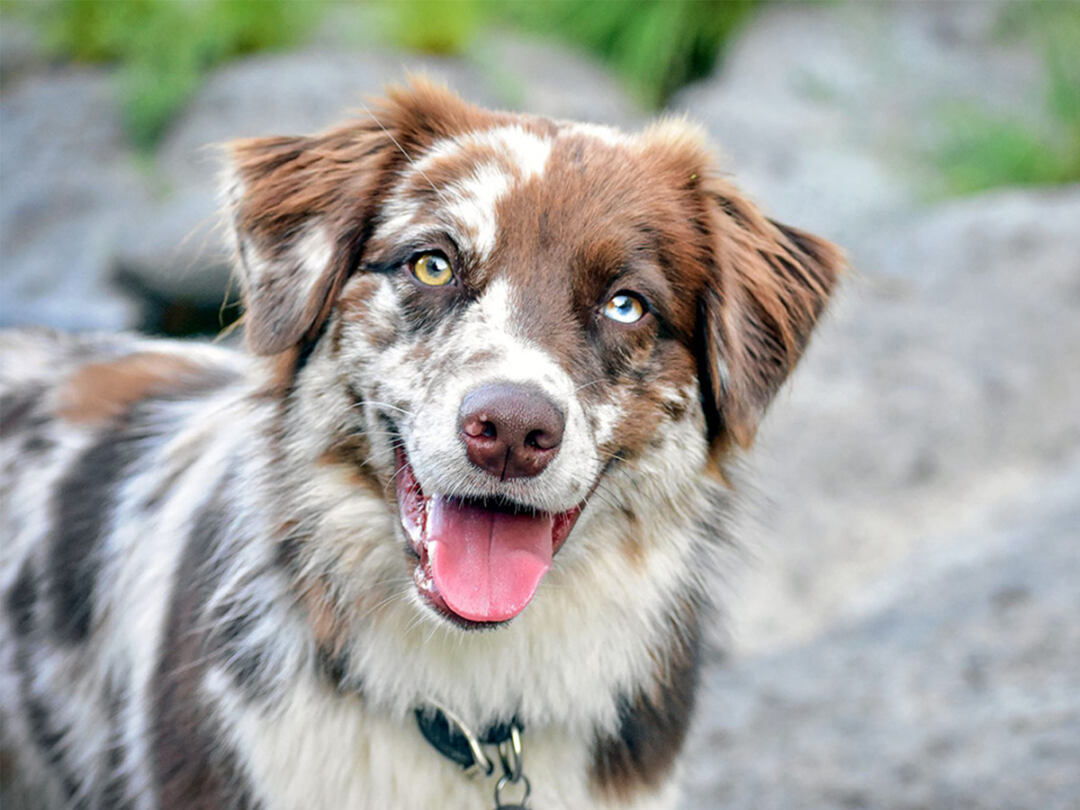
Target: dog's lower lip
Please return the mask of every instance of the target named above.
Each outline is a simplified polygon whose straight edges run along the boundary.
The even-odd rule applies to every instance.
[[[412,575],[418,591],[437,613],[466,628],[491,627],[509,620],[525,608],[554,556],[572,529],[585,503],[558,514],[545,513],[516,503],[483,499],[464,499],[425,495],[403,449],[396,449],[398,514],[412,555],[417,561]],[[490,531],[490,542],[476,540],[485,536]],[[440,592],[439,582],[449,591]],[[476,596],[482,590],[488,598]]]

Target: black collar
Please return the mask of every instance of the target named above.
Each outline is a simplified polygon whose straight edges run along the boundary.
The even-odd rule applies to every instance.
[[[414,710],[418,726],[425,739],[442,755],[467,770],[479,765],[469,744],[466,734],[457,721],[451,721],[439,707],[427,706]],[[521,725],[515,718],[504,723],[500,723],[490,726],[477,736],[478,743],[497,746],[510,739],[512,726],[516,724],[520,730]]]

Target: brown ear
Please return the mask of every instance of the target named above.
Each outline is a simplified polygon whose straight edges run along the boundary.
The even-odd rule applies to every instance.
[[[714,449],[725,447],[731,438],[744,448],[752,443],[759,422],[769,402],[797,362],[845,264],[841,251],[825,240],[767,219],[759,210],[724,181],[713,178],[706,183],[713,234],[716,277],[702,298],[699,322],[699,369],[709,433]]]
[[[225,189],[235,237],[237,263],[244,295],[246,340],[255,353],[276,354],[313,338],[319,332],[349,271],[354,267],[383,194],[392,186],[392,174],[408,159],[437,139],[466,127],[477,111],[445,88],[416,77],[407,86],[389,88],[386,99],[371,109],[365,107],[357,121],[316,136],[254,139],[236,142],[228,147],[233,167]]]
[[[373,185],[388,152],[389,139],[373,124],[354,123],[318,136],[263,138],[234,142],[228,146],[232,167],[225,189],[235,244],[237,270],[243,291],[245,336],[251,350],[260,354],[277,354],[315,335],[328,314],[337,290],[356,260],[362,241],[364,223],[369,221]]]

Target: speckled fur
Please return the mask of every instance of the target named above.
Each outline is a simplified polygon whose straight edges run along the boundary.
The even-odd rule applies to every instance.
[[[4,336],[0,383],[3,441],[0,681],[3,714],[4,798],[53,808],[473,809],[491,806],[493,782],[471,781],[423,741],[411,717],[414,707],[441,702],[477,728],[516,716],[523,725],[534,810],[674,807],[678,793],[678,755],[693,706],[702,622],[709,616],[731,492],[718,472],[736,444],[749,445],[763,408],[796,362],[837,276],[840,256],[822,240],[769,221],[717,175],[693,127],[669,121],[632,136],[611,129],[480,110],[429,84],[393,92],[373,115],[318,136],[235,143],[224,189],[246,304],[247,353],[184,342],[26,332]],[[547,512],[586,507],[531,604],[514,621],[486,631],[465,630],[435,614],[418,594],[397,513],[394,481],[400,444],[426,492],[510,498]],[[469,464],[457,435],[457,411],[465,392],[494,380],[524,382],[541,388],[567,416],[564,443],[552,464],[535,478],[499,481]],[[453,290],[421,290],[402,268],[412,251],[437,248],[451,257],[458,277]],[[641,290],[654,308],[633,330],[604,320],[598,310],[619,289]]]

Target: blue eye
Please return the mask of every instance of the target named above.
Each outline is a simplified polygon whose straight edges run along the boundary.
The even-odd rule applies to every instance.
[[[604,316],[619,323],[630,324],[635,323],[643,318],[647,311],[644,301],[636,294],[622,291],[615,294],[603,305],[602,312]]]

